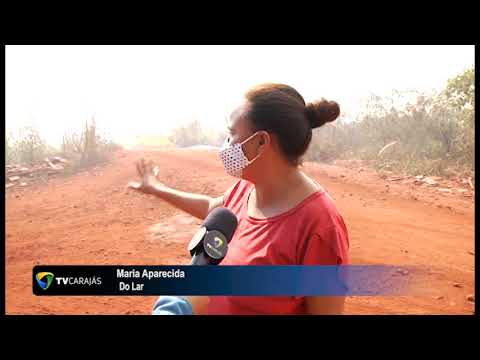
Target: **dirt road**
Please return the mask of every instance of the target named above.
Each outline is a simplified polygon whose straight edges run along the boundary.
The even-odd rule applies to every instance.
[[[216,153],[211,151],[173,149],[158,151],[128,151],[118,152],[113,162],[103,167],[66,178],[53,179],[46,183],[6,191],[6,314],[150,314],[155,297],[37,297],[32,294],[31,272],[34,265],[91,264],[188,264],[190,260],[186,246],[201,222],[155,198],[124,190],[127,182],[136,178],[134,161],[143,156],[156,162],[161,169],[160,178],[168,185],[180,190],[220,196],[235,180],[225,174]],[[474,293],[474,201],[449,194],[439,194],[413,185],[390,184],[370,172],[325,165],[305,163],[304,171],[321,183],[334,198],[348,226],[351,240],[351,259],[353,264],[388,264],[421,266],[428,270],[424,280],[431,291],[430,295],[397,297],[351,297],[347,299],[346,314],[473,314],[474,304],[466,300],[466,296]],[[153,224],[159,236],[151,238],[148,228]]]

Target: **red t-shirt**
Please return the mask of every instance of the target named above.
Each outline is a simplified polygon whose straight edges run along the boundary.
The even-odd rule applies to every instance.
[[[310,195],[299,204],[288,211],[270,218],[260,219],[249,216],[247,212],[247,200],[255,185],[245,180],[239,180],[224,196],[224,206],[233,212],[238,217],[238,226],[229,246],[227,254],[220,265],[344,265],[349,263],[348,251],[349,243],[347,228],[332,199],[323,188]],[[305,297],[293,297],[211,296],[207,314],[305,314],[304,305]]]

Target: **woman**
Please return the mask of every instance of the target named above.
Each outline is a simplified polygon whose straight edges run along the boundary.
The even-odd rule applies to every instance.
[[[320,185],[302,172],[298,166],[312,139],[312,130],[336,119],[341,111],[337,102],[323,100],[306,104],[302,96],[292,87],[281,84],[264,84],[251,89],[245,96],[245,101],[238,106],[230,117],[230,135],[219,154],[227,173],[240,179],[223,196],[216,198],[177,191],[159,183],[151,163],[147,165],[142,161],[136,166],[143,181],[129,185],[134,189],[160,197],[180,209],[203,220],[211,210],[219,206],[224,206],[235,213],[239,221],[236,232],[229,245],[229,251],[220,265],[348,265],[349,238],[345,224],[332,199]],[[344,297],[268,297],[216,296],[212,297],[188,297],[196,314],[342,314],[344,305]]]

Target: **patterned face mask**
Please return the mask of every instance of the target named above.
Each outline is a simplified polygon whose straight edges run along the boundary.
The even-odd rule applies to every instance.
[[[246,157],[241,146],[254,137],[258,132],[251,136],[241,143],[237,143],[232,145],[229,144],[228,139],[224,142],[219,154],[222,161],[227,174],[241,179],[243,170],[257,159],[261,154],[257,155],[254,159],[250,160]]]

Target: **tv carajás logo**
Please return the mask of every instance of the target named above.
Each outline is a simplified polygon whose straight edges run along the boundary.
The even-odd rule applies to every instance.
[[[37,282],[41,289],[46,290],[49,288],[55,278],[57,286],[84,286],[101,285],[102,281],[101,277],[63,277],[57,276],[55,277],[53,273],[49,272],[40,272],[36,274],[35,278]]]
[[[44,290],[48,289],[53,281],[54,277],[54,274],[50,272],[38,272],[35,277],[37,282],[41,289],[42,288]]]

